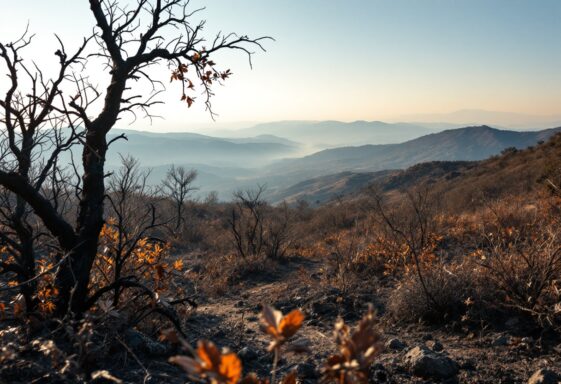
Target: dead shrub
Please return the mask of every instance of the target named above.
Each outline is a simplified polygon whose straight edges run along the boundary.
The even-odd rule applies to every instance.
[[[238,286],[247,281],[258,281],[262,279],[270,277],[276,271],[276,264],[272,262],[262,255],[250,256],[244,259],[240,259],[236,254],[231,253],[227,255],[207,255],[201,270],[198,274],[199,284],[200,289],[206,293],[212,295],[222,295],[232,291],[232,288]]]
[[[497,288],[498,295],[493,299],[502,298],[506,309],[531,316],[540,325],[561,330],[561,234],[556,220],[546,206],[541,206],[535,214],[530,216],[525,223],[519,223],[515,226],[509,226],[514,222],[510,221],[511,209],[502,204],[499,209],[493,209],[495,219],[483,226],[482,241],[479,248],[472,254],[474,260],[479,266],[479,272]]]
[[[234,202],[229,223],[230,231],[236,253],[243,259],[262,255],[274,260],[279,260],[284,258],[292,243],[292,223],[291,212],[286,204],[277,209],[268,205],[266,201],[262,198],[265,188],[261,186],[256,190],[237,191],[234,195]]]
[[[417,275],[413,274],[408,275],[401,281],[390,295],[387,304],[387,310],[392,319],[398,322],[416,322],[420,321],[441,324],[453,320],[459,320],[466,312],[466,301],[478,297],[476,284],[470,272],[462,267],[455,268],[439,264],[424,272],[424,282],[426,287],[432,294],[435,305],[428,305],[424,293],[425,288],[420,282]]]

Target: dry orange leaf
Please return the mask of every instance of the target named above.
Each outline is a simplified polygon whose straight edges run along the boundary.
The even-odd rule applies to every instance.
[[[302,312],[298,310],[293,310],[282,319],[279,325],[280,331],[285,338],[290,338],[299,330],[302,325],[304,318],[304,316]]]
[[[183,260],[176,260],[173,264],[173,268],[178,271],[180,271],[182,270],[184,265]]]
[[[222,354],[213,342],[207,341],[199,341],[196,351],[196,357],[192,358],[184,356],[177,356],[170,358],[170,362],[177,364],[187,372],[196,377],[203,379],[210,379],[212,383],[233,384],[238,383],[241,378],[242,372],[242,366],[241,361],[235,353],[230,353]]]
[[[277,348],[279,346],[294,335],[299,330],[303,323],[304,317],[303,313],[300,310],[296,309],[292,311],[285,316],[279,311],[270,306],[264,306],[263,309],[261,319],[261,327],[264,332],[272,336],[274,340],[269,347],[270,350]]]
[[[227,379],[227,383],[235,384],[240,380],[242,373],[242,365],[240,360],[235,353],[227,353],[229,354],[222,355],[220,360],[219,371],[221,375]]]

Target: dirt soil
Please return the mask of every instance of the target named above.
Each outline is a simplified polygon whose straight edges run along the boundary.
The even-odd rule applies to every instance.
[[[302,383],[314,383],[319,381],[318,369],[326,357],[335,350],[332,333],[334,323],[340,315],[350,325],[354,325],[365,311],[367,302],[373,303],[380,314],[380,326],[386,339],[398,338],[406,347],[400,351],[387,349],[379,356],[378,363],[372,369],[372,383],[431,383],[439,380],[417,377],[410,373],[404,362],[405,353],[415,346],[441,344],[441,354],[448,356],[458,364],[460,369],[456,377],[442,381],[449,383],[526,383],[531,375],[540,368],[561,370],[561,342],[546,335],[521,335],[516,329],[492,330],[475,330],[453,325],[442,327],[430,327],[420,324],[406,327],[394,326],[384,318],[384,288],[372,291],[346,293],[322,283],[322,262],[306,259],[297,259],[286,264],[280,265],[275,272],[266,276],[256,276],[232,293],[213,298],[199,298],[200,305],[186,323],[189,342],[193,345],[200,339],[207,339],[238,353],[243,362],[244,373],[256,372],[263,377],[267,377],[273,358],[266,350],[269,340],[259,329],[259,317],[263,303],[271,305],[285,313],[298,307],[306,314],[306,321],[295,339],[305,339],[311,350],[307,355],[282,355],[279,366],[279,376],[295,369]],[[159,356],[127,351],[120,353],[128,357],[111,359],[97,364],[128,383],[185,383],[188,379],[179,369],[167,363],[167,357],[180,352],[169,349]],[[34,383],[71,382],[57,380],[45,373],[32,374],[33,369],[40,373],[41,359],[29,357],[12,366],[4,366],[0,372],[0,383]],[[6,348],[11,332],[6,327],[2,333],[2,348]],[[95,384],[109,381],[97,380]]]

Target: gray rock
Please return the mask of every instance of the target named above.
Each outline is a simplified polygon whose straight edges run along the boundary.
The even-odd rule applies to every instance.
[[[520,347],[524,348],[529,350],[533,348],[535,342],[534,341],[531,337],[525,337],[520,340]]]
[[[382,364],[378,363],[371,366],[369,372],[369,383],[388,383],[390,379],[390,376],[386,368]]]
[[[509,328],[513,328],[517,327],[520,323],[520,319],[517,317],[512,317],[508,319],[507,319],[505,323],[505,326]]]
[[[463,370],[470,371],[474,371],[477,369],[477,365],[475,360],[473,359],[467,359],[461,364],[460,368]]]
[[[311,307],[311,310],[313,314],[318,315],[323,315],[337,313],[337,306],[335,303],[326,301],[320,302],[322,301],[317,301],[319,302],[314,302]]]
[[[557,384],[561,383],[561,376],[553,371],[546,369],[540,369],[533,374],[530,378],[527,383],[530,384]]]
[[[427,342],[427,346],[431,349],[436,352],[441,352],[444,348],[442,344],[439,341],[435,340],[430,340]]]
[[[429,333],[428,333],[424,335],[423,334],[422,339],[424,341],[433,340],[433,335]]]
[[[296,366],[296,370],[298,378],[309,379],[314,379],[319,377],[318,373],[314,365],[309,363],[301,363]]]
[[[142,333],[133,329],[129,329],[124,332],[124,337],[126,345],[134,351],[139,351],[146,354],[154,356],[166,355],[170,352],[167,346],[154,340]]]
[[[248,347],[244,347],[238,352],[238,356],[242,359],[243,362],[247,362],[252,361],[257,359],[258,355],[256,351]]]
[[[459,367],[457,363],[448,357],[440,353],[437,353],[429,349],[425,346],[419,346],[410,350],[406,355],[404,361],[406,366],[412,374],[425,378],[446,379],[453,377],[458,373]]]
[[[398,351],[400,351],[406,348],[407,346],[406,344],[397,338],[391,338],[385,343],[385,347],[389,350]]]
[[[493,341],[493,346],[506,346],[510,344],[511,342],[511,341],[510,337],[506,335],[501,335],[503,336],[500,336]]]

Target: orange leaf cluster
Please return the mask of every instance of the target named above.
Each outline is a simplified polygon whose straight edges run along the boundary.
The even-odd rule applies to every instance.
[[[209,341],[199,341],[194,358],[183,356],[177,356],[170,358],[170,362],[178,365],[195,378],[205,380],[213,384],[237,384],[241,378],[242,372],[242,365],[240,360],[235,353],[223,353],[217,348],[215,344]]]
[[[303,324],[304,316],[302,312],[296,309],[292,311],[285,316],[283,316],[281,312],[269,306],[264,306],[261,317],[261,329],[267,334],[273,337],[273,340],[267,349],[271,351],[280,346],[293,336],[294,336]]]

